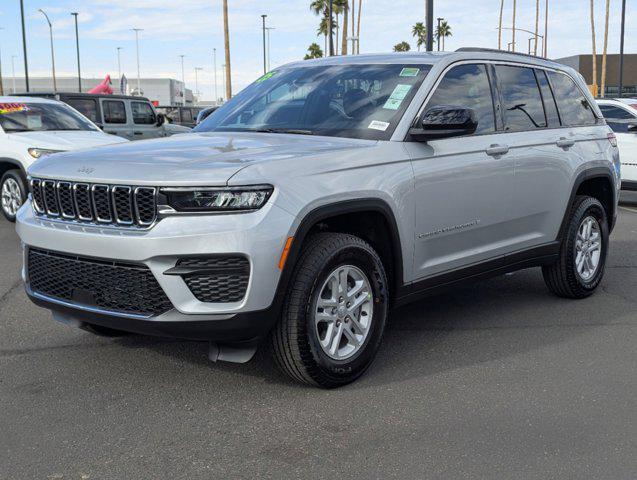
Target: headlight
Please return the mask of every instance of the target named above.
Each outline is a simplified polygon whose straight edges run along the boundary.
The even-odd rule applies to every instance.
[[[274,187],[267,185],[257,186],[225,188],[165,188],[160,191],[166,196],[168,205],[178,212],[213,212],[236,211],[246,211],[257,210],[265,204],[272,193]]]
[[[63,151],[59,150],[44,149],[38,148],[30,148],[29,147],[28,152],[33,158],[37,159],[43,156],[55,153],[59,153]]]

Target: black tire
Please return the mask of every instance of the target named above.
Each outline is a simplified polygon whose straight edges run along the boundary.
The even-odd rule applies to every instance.
[[[572,207],[569,220],[564,230],[558,260],[555,264],[543,267],[543,276],[546,284],[550,291],[556,295],[565,298],[580,299],[588,297],[596,290],[604,275],[605,265],[609,244],[609,229],[607,215],[601,203],[596,198],[585,196],[577,196]],[[601,252],[597,269],[593,276],[589,279],[585,280],[579,275],[575,264],[576,254],[576,242],[578,231],[583,221],[591,215],[597,221],[600,228],[601,244]]]
[[[3,192],[4,187],[6,182],[11,179],[15,181],[20,189],[21,205],[26,201],[28,189],[20,171],[16,169],[14,170],[10,170],[4,173],[4,174],[0,180],[0,192]],[[4,205],[0,205],[3,214],[6,219],[11,222],[15,222],[16,216],[11,214],[5,210]]]
[[[112,338],[125,336],[132,335],[131,333],[102,326],[98,325],[84,323],[80,328],[85,331],[101,337],[112,337]]]
[[[381,259],[371,246],[360,238],[348,234],[332,233],[320,233],[310,238],[304,247],[291,279],[281,317],[271,334],[271,344],[276,362],[281,370],[297,381],[324,388],[333,388],[350,383],[363,374],[372,363],[379,348],[386,324],[389,298],[387,277]],[[328,276],[337,268],[345,265],[355,266],[367,277],[373,297],[372,308],[372,318],[366,338],[353,356],[342,360],[333,359],[323,351],[311,311]]]

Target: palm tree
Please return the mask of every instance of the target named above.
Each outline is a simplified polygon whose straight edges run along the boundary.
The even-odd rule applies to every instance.
[[[317,43],[313,43],[309,46],[308,50],[308,54],[305,55],[304,60],[314,59],[323,57],[324,56],[324,52],[323,52],[320,47]]]
[[[230,100],[232,96],[231,73],[230,45],[229,36],[228,6],[228,0],[223,0],[223,12],[224,34],[225,59],[226,97],[227,100]]]
[[[394,52],[406,52],[411,50],[411,48],[408,42],[404,41],[402,41],[394,46],[393,49]]]
[[[323,34],[325,37],[325,50],[328,51],[328,34],[333,36],[334,21],[331,22],[331,32],[327,32],[330,30],[329,7],[329,0],[313,0],[310,5],[310,9],[317,15],[323,15],[319,26],[318,33],[319,35]]]
[[[591,23],[592,45],[592,84],[595,91],[595,95],[597,96],[597,63],[596,40],[595,28],[594,7],[594,0],[590,0],[590,17]]]
[[[443,20],[437,30],[437,36],[440,42],[441,39],[442,41],[442,47],[441,45],[443,52],[445,49],[445,38],[453,35],[452,31],[450,26],[446,20]]]
[[[504,4],[504,0],[501,0],[500,9],[499,19],[498,36],[498,49],[501,50],[502,48],[502,30],[503,18]]]
[[[537,56],[537,51],[539,36],[539,26],[540,4],[540,0],[536,0],[536,7],[535,28],[535,32],[534,51],[534,55]]]
[[[344,0],[343,11],[343,26],[342,30],[341,53],[343,55],[348,55],[348,46],[347,42],[348,36],[348,22],[349,8],[349,4],[348,0]]]
[[[603,49],[601,82],[600,95],[603,99],[605,95],[606,80],[607,68],[607,52],[608,44],[609,22],[610,4],[610,0],[606,0],[605,28],[604,35],[604,42]]]
[[[417,43],[417,48],[419,52],[421,47],[421,46],[426,44],[427,39],[426,28],[423,22],[417,22],[412,29],[412,36],[416,37]]]
[[[359,0],[358,9],[357,27],[357,31],[356,35],[358,39],[357,44],[357,54],[360,54],[360,41],[361,21],[362,1],[363,0]]]

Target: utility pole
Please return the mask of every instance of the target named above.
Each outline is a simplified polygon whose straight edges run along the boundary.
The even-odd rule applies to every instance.
[[[232,96],[231,71],[230,45],[229,34],[228,4],[228,0],[223,0],[223,9],[224,31],[225,62],[225,85],[226,99],[229,100]]]
[[[264,74],[268,73],[267,72],[266,50],[266,21],[267,15],[263,14],[265,15],[261,15],[262,19],[262,25],[263,47],[263,66]]]
[[[429,52],[433,51],[433,29],[434,7],[434,0],[427,0],[427,10],[426,27],[427,41],[426,50]]]
[[[24,9],[24,5],[23,0],[20,0],[21,20],[22,31],[23,49],[24,63],[26,92],[30,91],[29,79],[28,68],[27,49],[26,38],[25,24]]]
[[[437,40],[438,44],[437,46],[437,50],[440,51],[440,47],[441,43],[440,38],[441,40],[441,23],[444,18],[440,17],[438,17],[437,20]]]
[[[71,14],[74,18],[76,38],[77,65],[78,75],[78,86],[79,92],[82,92],[81,69],[80,64],[80,52],[79,41],[78,18],[78,12],[72,12]]]
[[[512,48],[512,51],[515,52],[516,44],[516,38],[515,40],[516,32],[516,0],[513,0],[513,8],[512,29],[512,40],[511,44]]]
[[[184,59],[185,55],[181,54],[183,55],[179,55],[181,62],[182,85],[182,102],[183,106],[186,106],[186,85],[185,81],[184,64]]]
[[[548,58],[548,49],[547,45],[548,39],[548,29],[549,7],[549,0],[545,0],[545,26],[544,30],[543,51],[543,56],[544,58]]]
[[[47,21],[50,31],[50,44],[52,64],[52,72],[53,86],[54,92],[57,92],[56,74],[55,69],[55,61],[54,50],[53,33],[52,24],[47,14],[41,9],[37,10],[42,13]]]
[[[626,1],[627,0],[622,0],[621,26],[620,51],[619,74],[619,98],[621,98],[623,93],[623,81],[624,59],[624,52],[625,30]]]
[[[15,69],[15,65],[14,61],[17,57],[16,55],[12,55],[11,57],[12,73],[12,93],[15,94],[16,92],[16,80]]]
[[[2,71],[2,59],[1,42],[0,45],[0,96],[4,96],[3,80]],[[3,27],[0,27],[0,30],[3,30]]]
[[[218,96],[217,79],[217,63],[216,52],[216,48],[213,48],[213,62],[214,78],[214,82],[215,104],[218,100]]]
[[[117,51],[118,67],[118,80],[122,81],[121,80],[122,73],[121,70],[121,56],[120,54],[123,47],[117,47]]]
[[[139,32],[143,31],[143,29],[137,28],[136,28],[131,29],[135,32],[136,44],[137,71],[137,87],[138,95],[140,96],[142,95],[141,86],[140,67],[139,44]]]
[[[270,44],[270,31],[275,29],[275,27],[266,27],[267,35],[267,70],[270,71],[271,67],[271,56],[270,51],[271,53]]]

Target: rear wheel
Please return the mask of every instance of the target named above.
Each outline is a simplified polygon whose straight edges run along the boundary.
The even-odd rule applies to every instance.
[[[276,362],[283,371],[298,381],[326,388],[332,388],[352,382],[366,371],[376,356],[385,328],[388,304],[387,280],[382,262],[371,246],[358,237],[337,233],[323,233],[312,237],[304,248],[291,280],[281,318],[270,336]]]
[[[600,202],[596,198],[585,196],[578,196],[575,201],[560,249],[559,260],[554,264],[543,268],[543,276],[550,291],[561,297],[578,299],[587,297],[593,293],[603,278],[609,240],[609,230],[606,212]]]
[[[6,219],[12,222],[16,220],[16,215],[19,209],[26,200],[27,196],[27,191],[25,183],[19,170],[10,170],[5,172],[0,181],[0,197],[2,212]]]

